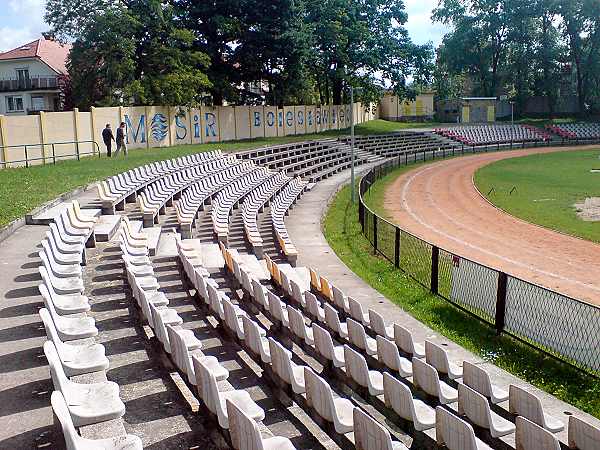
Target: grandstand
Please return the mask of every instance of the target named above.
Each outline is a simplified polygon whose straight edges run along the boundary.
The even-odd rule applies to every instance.
[[[588,141],[600,139],[600,123],[563,123],[565,124],[548,125],[546,129],[564,139],[580,141]]]
[[[535,127],[527,125],[516,125],[494,124],[492,125],[459,126],[448,128],[441,128],[434,131],[439,135],[448,138],[465,145],[474,146],[527,143],[545,142],[551,139],[551,135],[544,131]]]
[[[453,359],[444,347],[430,339],[418,343],[405,323],[391,322],[374,308],[367,308],[315,268],[297,265],[300,250],[289,235],[284,218],[308,189],[350,166],[347,140],[295,144],[258,149],[232,156],[217,151],[151,164],[107,179],[87,201],[69,203],[54,217],[40,249],[40,290],[45,306],[39,313],[48,337],[42,348],[51,368],[53,391],[51,403],[69,448],[137,449],[152,432],[152,420],[139,411],[139,436],[125,431],[128,403],[121,398],[121,389],[132,380],[109,374],[117,358],[105,350],[116,334],[95,308],[107,264],[115,264],[125,275],[122,286],[130,303],[128,318],[156,352],[148,363],[171,374],[178,382],[169,386],[193,397],[212,440],[235,449],[352,448],[363,450],[422,448],[547,450],[561,448],[558,435],[567,428],[569,447],[587,450],[600,446],[600,430],[574,415],[566,422],[547,413],[536,395],[516,385],[508,386],[475,363]],[[359,165],[408,151],[436,150],[457,145],[428,133],[405,133],[379,137],[358,137]],[[537,134],[525,127],[521,139],[535,139]],[[96,218],[98,205],[110,215]]]

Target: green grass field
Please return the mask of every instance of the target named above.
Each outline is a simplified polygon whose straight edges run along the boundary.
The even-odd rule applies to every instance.
[[[600,380],[582,373],[506,336],[497,336],[492,328],[455,308],[441,298],[434,295],[382,257],[374,256],[371,246],[362,233],[358,217],[358,207],[350,202],[350,190],[347,186],[337,194],[328,211],[324,221],[324,233],[330,246],[348,267],[369,284],[417,319],[444,336],[485,359],[569,403],[600,418]],[[377,183],[368,201],[380,211],[386,183],[407,169],[400,168]]]
[[[223,143],[179,146],[157,149],[132,150],[127,158],[85,158],[80,161],[71,160],[59,162],[55,165],[38,166],[27,168],[0,169],[0,228],[14,220],[23,216],[38,206],[78,187],[139,166],[159,160],[168,159],[199,152],[220,149],[231,152],[276,144],[319,139],[347,134],[349,130],[336,130],[318,134],[256,139]],[[381,134],[412,127],[432,127],[436,124],[397,123],[380,120],[375,120],[356,126],[356,134]]]
[[[474,178],[477,187],[488,200],[508,213],[529,222],[595,242],[600,242],[600,227],[598,223],[584,221],[578,218],[574,206],[575,202],[582,202],[587,197],[600,196],[600,173],[590,173],[590,169],[600,169],[600,150],[572,150],[563,152],[514,158],[499,161],[479,169]]]

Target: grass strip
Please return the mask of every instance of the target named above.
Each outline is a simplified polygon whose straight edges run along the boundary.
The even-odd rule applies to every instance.
[[[374,256],[371,245],[362,234],[358,216],[358,206],[351,203],[349,187],[345,187],[335,197],[324,220],[324,234],[329,244],[344,263],[367,283],[414,317],[435,331],[488,361],[566,402],[580,409],[600,418],[600,380],[581,372],[505,335],[497,336],[493,329],[456,308],[440,297],[434,295],[382,257]],[[398,168],[376,184],[369,201],[374,205],[382,205],[385,186],[401,173],[415,166]]]

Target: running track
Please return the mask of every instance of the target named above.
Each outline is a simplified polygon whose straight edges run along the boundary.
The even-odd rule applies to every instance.
[[[549,149],[545,148],[482,154],[437,162],[409,171],[401,176],[387,188],[384,199],[384,206],[394,221],[407,231],[444,249],[475,261],[575,298],[600,305],[600,245],[558,233],[523,221],[503,212],[491,205],[482,197],[473,184],[473,176],[477,169],[498,160],[531,154],[566,150],[562,148]]]

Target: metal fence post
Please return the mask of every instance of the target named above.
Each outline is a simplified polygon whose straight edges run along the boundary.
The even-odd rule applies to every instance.
[[[29,167],[28,154],[28,149],[27,145],[24,145],[25,161],[26,167]]]
[[[498,279],[497,296],[496,305],[495,326],[497,334],[501,334],[504,329],[505,321],[506,304],[507,284],[507,274],[503,272],[498,272]]]
[[[432,246],[431,270],[431,292],[434,294],[438,294],[438,283],[439,261],[439,248],[436,246]]]
[[[55,146],[55,145],[56,144],[52,143],[52,150],[53,164],[56,164]]]
[[[377,222],[378,216],[375,214],[373,214],[373,240],[374,254],[376,255],[378,250],[377,231]]]
[[[395,237],[394,258],[394,264],[396,268],[400,268],[400,240],[401,236],[400,229],[401,228],[395,227]]]

